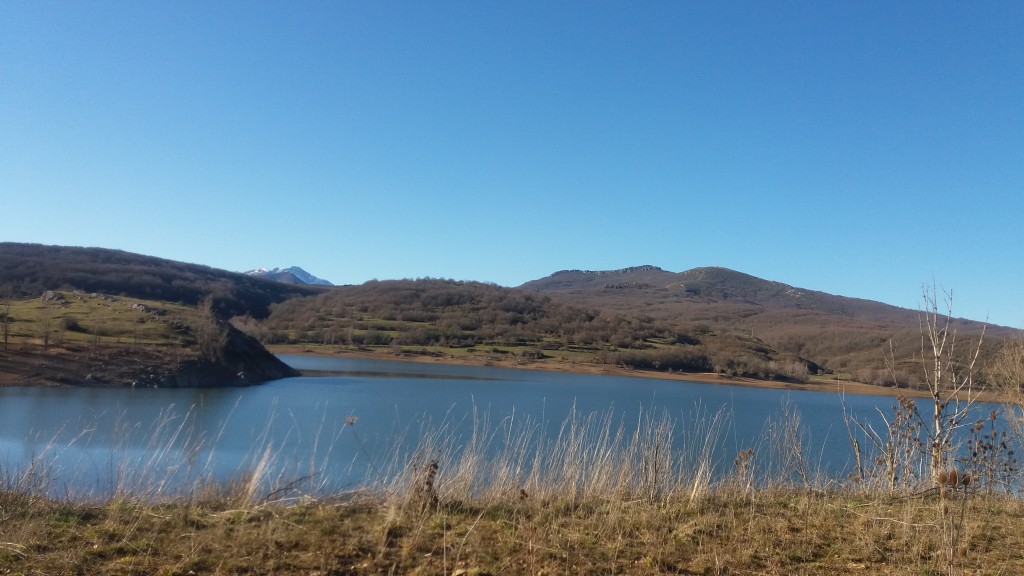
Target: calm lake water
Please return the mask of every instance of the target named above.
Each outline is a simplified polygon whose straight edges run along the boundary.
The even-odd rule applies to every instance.
[[[718,417],[723,424],[717,443],[717,461],[730,463],[740,450],[753,447],[761,453],[772,422],[779,422],[787,406],[802,418],[809,463],[839,477],[852,465],[850,447],[838,393],[791,391],[641,378],[391,361],[284,355],[281,359],[298,369],[326,371],[329,375],[283,379],[248,388],[198,389],[49,388],[0,388],[0,467],[8,477],[30,471],[45,478],[48,491],[78,496],[109,495],[117,485],[141,492],[158,493],[201,478],[229,479],[266,458],[270,480],[278,485],[309,475],[318,490],[332,491],[350,488],[395,460],[394,456],[413,450],[424,432],[440,430],[457,445],[485,416],[492,428],[510,427],[513,422],[532,422],[540,434],[556,434],[568,415],[601,415],[632,430],[649,415],[668,415],[679,433]],[[876,418],[876,407],[889,410],[895,398],[849,395],[845,400],[848,409],[861,417]]]

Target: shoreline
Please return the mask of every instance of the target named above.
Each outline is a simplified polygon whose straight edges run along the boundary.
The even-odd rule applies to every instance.
[[[472,366],[484,366],[582,374],[622,376],[703,383],[715,385],[732,385],[766,389],[806,391],[896,397],[900,395],[916,398],[931,398],[928,392],[903,388],[885,387],[849,381],[806,382],[799,383],[740,377],[729,377],[714,373],[657,372],[631,369],[619,366],[579,363],[549,359],[534,361],[511,360],[488,358],[462,358],[449,355],[433,356],[404,353],[396,356],[393,352],[338,349],[318,349],[302,344],[266,345],[270,353],[330,357],[340,357],[397,361],[418,363]],[[984,402],[1003,402],[999,396],[990,392],[978,393],[977,400]]]

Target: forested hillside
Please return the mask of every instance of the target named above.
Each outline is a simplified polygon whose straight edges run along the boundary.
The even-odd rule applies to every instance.
[[[224,317],[246,314],[260,318],[268,315],[270,304],[298,296],[314,294],[321,288],[284,284],[270,280],[193,264],[185,263],[110,249],[9,243],[0,243],[0,295],[19,297],[40,296],[45,290],[76,290],[195,305],[208,296],[213,299],[215,311]]]
[[[547,296],[485,283],[430,279],[374,281],[358,286],[339,287],[316,296],[294,299],[272,306],[272,314],[263,322],[240,318],[235,322],[267,343],[301,342],[365,348],[388,347],[396,352],[472,354],[481,357],[517,356],[525,361],[553,357],[571,361],[624,365],[640,369],[668,371],[712,372],[766,378],[800,379],[819,367],[796,356],[776,351],[754,338],[697,331],[646,315],[611,314],[559,301]]]
[[[479,282],[432,279],[372,281],[358,286],[320,287],[298,286],[206,267],[106,249],[0,243],[0,297],[16,301],[37,298],[48,290],[84,295],[107,294],[158,303],[167,302],[194,308],[205,299],[214,316],[225,319],[263,343],[330,346],[338,352],[347,350],[469,358],[476,361],[509,360],[519,363],[552,360],[578,364],[609,365],[656,371],[706,372],[769,379],[802,380],[819,373],[882,385],[914,385],[920,381],[921,319],[918,311],[798,288],[722,268],[700,268],[675,274],[650,265],[610,271],[563,271],[514,289]],[[975,340],[985,333],[981,364],[998,352],[1003,339],[1020,336],[1017,330],[958,319],[954,325],[960,339]],[[97,325],[53,315],[52,320],[76,325],[84,333],[111,331],[113,320],[92,320]],[[25,338],[45,333],[33,311],[17,325]],[[135,327],[125,326],[124,334],[135,334]],[[195,343],[194,335],[177,339]]]
[[[805,380],[809,375],[825,373],[883,386],[920,384],[920,313],[884,304],[801,289],[721,268],[702,268],[676,274],[649,265],[614,271],[564,271],[515,289],[480,283],[430,279],[369,282],[359,286],[339,287],[319,295],[294,299],[275,305],[265,322],[241,317],[235,322],[267,343],[304,343],[399,353],[469,356],[480,358],[516,357],[524,361],[552,358],[566,361],[618,365],[647,370],[705,372],[770,379]],[[961,338],[977,340],[985,329],[986,346],[982,347],[982,361],[996,353],[1002,340],[1018,331],[959,319],[955,325]]]
[[[835,295],[799,288],[719,267],[698,268],[679,273],[669,272],[652,265],[609,271],[563,271],[522,285],[524,290],[581,305],[625,315],[649,315],[680,330],[695,333],[731,334],[755,339],[772,350],[808,359],[832,371],[850,374],[858,380],[874,384],[915,383],[920,377],[920,366],[914,359],[921,352],[920,312],[872,301]],[[1017,330],[960,319],[955,326],[963,338],[979,338],[984,330],[990,345],[982,348],[983,355],[995,352],[1002,340],[1015,334]]]

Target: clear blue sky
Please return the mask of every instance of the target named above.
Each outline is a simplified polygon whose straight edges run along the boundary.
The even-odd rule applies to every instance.
[[[60,2],[4,0],[0,13],[0,240],[108,247],[239,271],[262,266],[299,266],[336,283],[427,276],[488,281],[513,286],[567,268],[602,270],[649,263],[674,271],[715,264],[801,287],[917,308],[924,282],[954,290],[958,315],[1024,327],[1024,2],[488,2],[247,2]]]

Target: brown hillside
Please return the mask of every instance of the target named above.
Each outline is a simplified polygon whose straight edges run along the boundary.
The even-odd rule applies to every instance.
[[[780,353],[792,354],[819,364],[830,370],[855,373],[859,379],[881,383],[891,382],[891,376],[885,368],[885,356],[893,353],[907,380],[913,380],[914,356],[920,349],[920,312],[878,302],[829,294],[762,279],[722,267],[706,267],[675,273],[652,266],[640,266],[612,271],[564,271],[521,285],[524,290],[548,295],[558,301],[624,315],[644,315],[695,333],[731,334],[755,338]],[[984,328],[988,340],[996,342],[1017,332],[1012,329],[962,319],[957,322],[958,331],[966,337],[978,337]]]

